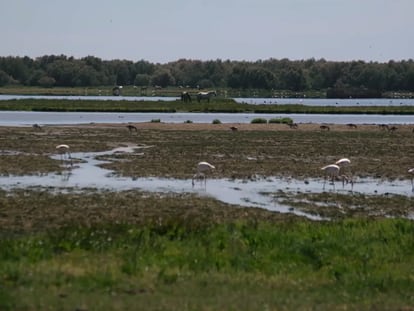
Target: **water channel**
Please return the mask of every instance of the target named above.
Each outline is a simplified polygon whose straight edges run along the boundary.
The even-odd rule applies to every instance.
[[[244,113],[114,113],[92,112],[43,112],[21,111],[0,111],[0,126],[30,126],[34,124],[47,125],[106,123],[131,123],[148,122],[155,120],[166,123],[182,123],[188,121],[195,123],[211,123],[217,118],[223,123],[249,123],[254,119],[259,117],[267,119],[289,117],[296,123],[314,123],[345,124],[349,123],[360,124],[414,124],[414,116],[408,115],[386,115],[324,114],[266,114]],[[342,106],[367,106],[374,105],[378,106],[409,105],[414,105],[414,99],[308,99],[286,98],[235,98],[237,102],[255,104],[285,104],[298,103],[306,105],[318,105],[325,106],[329,105]],[[92,100],[125,100],[134,101],[139,100],[168,101],[179,100],[175,97],[151,97],[123,96],[48,96],[16,95],[0,95],[0,100],[16,100],[28,98],[43,99]]]
[[[64,192],[70,189],[79,191],[102,190],[118,191],[131,190],[137,190],[155,193],[192,193],[202,196],[209,196],[226,203],[241,206],[262,208],[283,213],[292,213],[314,219],[321,219],[320,217],[294,209],[278,198],[277,193],[294,195],[300,193],[321,193],[326,191],[330,192],[348,194],[360,193],[368,195],[393,195],[413,196],[410,180],[401,180],[391,181],[368,178],[356,178],[354,185],[343,185],[338,182],[334,184],[324,184],[323,178],[300,180],[291,178],[271,177],[248,180],[219,178],[209,178],[206,183],[197,181],[193,187],[191,176],[187,179],[160,178],[156,177],[136,178],[117,176],[113,171],[102,168],[100,165],[108,162],[96,158],[100,156],[108,156],[124,152],[132,152],[138,155],[144,153],[149,146],[132,146],[119,148],[104,152],[81,152],[71,154],[73,158],[81,161],[72,166],[65,162],[66,170],[61,174],[32,175],[22,176],[0,176],[0,189],[7,190],[26,188],[59,191]],[[60,155],[51,155],[53,159],[60,160]]]
[[[299,104],[309,106],[336,106],[338,107],[347,106],[414,106],[414,98],[371,98],[367,99],[349,98],[345,99],[325,98],[256,98],[258,97],[248,98],[236,97],[238,98],[233,98],[236,102],[256,105],[259,104],[276,104],[280,105],[287,104]],[[38,99],[90,100],[101,100],[105,101],[109,100],[116,101],[175,101],[181,98],[177,97],[145,96],[84,96],[52,95],[28,95],[0,94],[0,100]]]
[[[263,118],[268,119],[290,117],[295,123],[312,123],[345,124],[349,123],[360,124],[414,124],[414,116],[408,115],[360,115],[342,114],[338,115],[334,114],[265,114],[243,113],[114,113],[92,112],[43,112],[21,111],[0,111],[0,126],[30,126],[36,123],[40,125],[70,125],[100,123],[132,123],[151,122],[151,120],[158,119],[164,123],[183,123],[189,120],[195,123],[212,123],[214,119],[219,119],[223,123],[249,123],[256,118]]]

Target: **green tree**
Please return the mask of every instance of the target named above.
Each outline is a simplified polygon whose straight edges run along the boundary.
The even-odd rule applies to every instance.
[[[77,62],[65,60],[58,60],[49,64],[46,71],[48,76],[54,78],[57,86],[75,86],[76,78],[80,69],[79,63]]]
[[[163,87],[165,87],[175,85],[175,80],[170,71],[165,69],[160,69],[155,72],[151,78],[151,84],[153,85],[157,85]]]
[[[141,86],[145,86],[149,85],[151,79],[150,75],[146,74],[137,74],[134,81],[134,85]]]
[[[0,86],[3,86],[8,84],[10,80],[10,79],[9,75],[2,70],[0,70]]]
[[[52,87],[55,83],[56,82],[54,78],[47,76],[43,76],[45,77],[40,78],[38,82],[38,85],[44,87],[48,87],[46,88]]]
[[[86,65],[81,68],[75,77],[74,84],[77,86],[96,86],[100,84],[98,79],[98,75],[96,71],[92,66]]]

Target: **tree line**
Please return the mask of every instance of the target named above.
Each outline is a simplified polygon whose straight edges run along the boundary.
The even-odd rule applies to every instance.
[[[366,97],[377,96],[385,92],[414,92],[414,63],[413,59],[398,61],[391,60],[385,63],[358,61],[343,62],[311,59],[303,60],[274,59],[251,61],[211,60],[207,61],[183,59],[163,64],[150,62],[143,60],[134,62],[129,60],[103,60],[97,57],[91,56],[80,58],[69,57],[64,55],[46,55],[36,58],[7,56],[0,58],[0,86],[15,84],[19,85],[49,87],[57,86],[64,87],[86,87],[116,85],[123,85],[171,87],[253,89],[284,90],[299,92],[310,90],[326,91],[328,95],[339,97],[346,97],[356,95],[360,97]]]

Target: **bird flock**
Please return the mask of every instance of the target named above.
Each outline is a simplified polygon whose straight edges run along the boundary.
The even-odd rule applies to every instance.
[[[347,184],[351,184],[351,189],[353,189],[354,182],[350,168],[351,164],[351,160],[348,158],[342,158],[333,163],[322,167],[321,169],[324,173],[324,182],[323,187],[325,190],[326,181],[330,180],[335,190],[335,181],[338,180],[342,181],[342,188]],[[206,185],[207,173],[208,173],[215,169],[215,166],[207,162],[203,161],[197,164],[196,168],[196,172],[193,176],[192,181],[192,185],[195,186],[195,180],[200,179],[204,181],[204,185]],[[410,168],[407,172],[411,177],[411,182],[412,190],[414,193],[414,168]]]
[[[351,160],[348,158],[342,158],[333,163],[324,166],[320,169],[324,172],[324,180],[323,187],[325,190],[326,181],[329,180],[335,189],[335,181],[338,180],[342,181],[342,187],[346,184],[350,183],[353,190],[354,182],[350,168],[351,164]],[[196,164],[196,172],[192,178],[192,185],[194,186],[196,180],[200,180],[206,187],[207,179],[207,175],[211,173],[216,167],[208,162],[202,161]],[[66,163],[69,162],[72,167],[72,159],[69,145],[65,144],[60,144],[56,146],[56,151],[60,156],[62,162]],[[407,172],[411,180],[412,191],[414,192],[414,168],[410,168]],[[134,125],[127,125],[127,127],[130,132],[138,130]],[[42,130],[39,125],[35,124],[33,127],[38,130]],[[231,131],[238,131],[237,127],[231,127]],[[329,128],[324,129],[329,131]]]
[[[324,171],[324,182],[323,186],[325,190],[326,181],[329,179],[335,189],[335,180],[339,179],[342,183],[343,188],[344,185],[350,183],[352,188],[354,183],[350,170],[351,161],[347,158],[342,158],[333,163],[322,167],[321,170]],[[196,180],[201,180],[201,182],[204,182],[204,186],[206,186],[207,180],[207,175],[213,171],[216,167],[208,162],[204,161],[200,161],[196,166],[196,172],[192,178],[192,185],[194,186]],[[70,161],[71,166],[72,164],[72,159],[69,145],[65,144],[61,144],[56,146],[57,153],[60,154],[62,162]],[[411,177],[411,181],[412,191],[414,191],[414,168],[408,169],[408,173]]]
[[[325,166],[321,168],[325,173],[324,184],[324,188],[328,177],[330,178],[333,185],[335,188],[335,179],[339,178],[342,182],[343,187],[344,186],[346,181],[346,183],[351,183],[351,184],[353,188],[353,181],[352,176],[345,174],[345,170],[350,166],[351,162],[348,158],[341,158],[333,164],[330,164]]]

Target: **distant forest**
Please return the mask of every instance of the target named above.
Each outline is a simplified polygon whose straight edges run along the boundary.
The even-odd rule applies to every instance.
[[[377,97],[386,92],[414,92],[414,63],[412,59],[400,61],[391,60],[386,63],[356,61],[342,62],[310,59],[306,60],[273,59],[252,61],[211,60],[207,61],[182,59],[164,64],[153,63],[143,60],[135,62],[127,60],[105,60],[92,56],[83,57],[79,59],[62,55],[47,55],[33,59],[28,57],[0,57],[0,86],[17,85],[51,87],[55,86],[66,87],[122,86],[133,85],[140,87],[152,86],[163,87],[220,88],[245,89],[286,90],[296,92],[303,92],[311,90],[327,92],[329,97]]]

